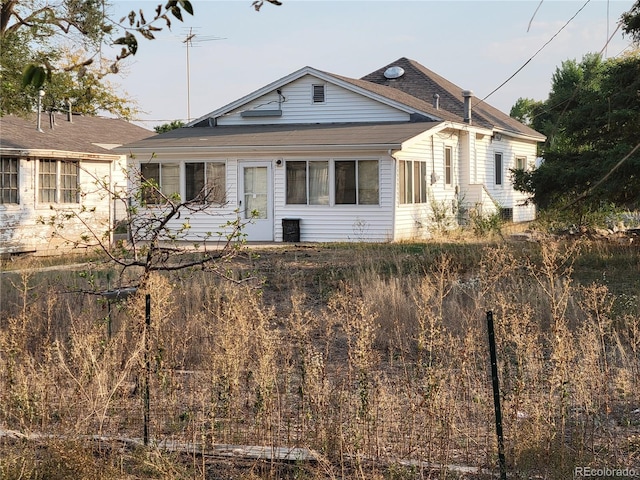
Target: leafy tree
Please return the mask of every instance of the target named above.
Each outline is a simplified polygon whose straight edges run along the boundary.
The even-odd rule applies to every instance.
[[[538,117],[543,110],[544,102],[528,98],[519,98],[510,110],[510,116],[524,124],[533,127],[534,120]]]
[[[154,11],[133,10],[120,19],[114,18],[108,0],[1,0],[0,9],[0,114],[32,112],[39,89],[47,82],[49,91],[52,84],[67,85],[72,83],[71,76],[74,71],[78,76],[77,84],[72,90],[58,98],[76,97],[76,109],[89,111],[106,110],[124,117],[131,113],[130,106],[119,104],[110,86],[102,83],[103,76],[120,70],[120,61],[138,52],[139,38],[153,40],[159,31],[171,27],[173,20],[183,21],[184,12],[193,16],[194,11],[190,0],[169,0],[164,4],[158,4]],[[72,44],[77,53],[71,63],[59,54]],[[277,5],[281,3],[276,0],[259,0],[252,3],[258,11],[265,1]],[[88,107],[88,100],[94,101],[94,107]]]
[[[570,205],[579,210],[597,209],[604,204],[630,208],[640,207],[640,152],[635,148],[640,137],[640,98],[637,93],[640,89],[640,54],[634,53],[620,58],[603,60],[597,55],[586,55],[579,63],[574,60],[565,61],[554,73],[549,98],[539,106],[523,101],[514,105],[514,113],[522,116],[517,106],[532,118],[531,125],[548,137],[542,151],[546,162],[533,172],[515,172],[516,188],[533,194],[533,201],[542,208],[558,205]]]
[[[185,125],[183,121],[178,120],[174,120],[174,121],[157,126],[153,127],[157,134],[165,133],[172,130],[184,127]]]
[[[57,54],[61,68],[53,72],[46,87],[42,105],[45,110],[56,111],[67,111],[67,101],[71,101],[73,112],[89,115],[95,115],[101,112],[108,112],[120,118],[131,119],[137,112],[135,105],[131,100],[119,94],[114,86],[101,74],[99,66],[91,64],[83,68],[81,72],[71,72],[65,68],[77,63],[83,52],[61,49]],[[19,65],[30,61],[30,53],[25,43],[19,39],[25,35],[13,34],[0,38],[0,46],[3,50],[0,60],[0,76],[2,80],[0,88],[0,114],[21,114],[33,111],[37,101],[38,89],[32,85],[22,86],[22,72]]]
[[[121,47],[120,51],[101,73],[118,72],[118,61],[137,53],[138,45],[138,35],[147,39],[155,39],[154,33],[171,27],[171,17],[183,21],[182,11],[193,14],[193,8],[189,0],[169,0],[165,5],[159,4],[148,22],[142,10],[137,11],[133,10],[126,16],[118,20],[111,18],[108,4],[103,0],[61,0],[49,2],[24,2],[17,0],[4,0],[0,8],[0,38],[22,32],[28,32],[29,48],[34,54],[30,64],[25,65],[23,73],[23,83],[38,88],[51,78],[52,72],[61,68],[57,63],[56,47],[65,41],[74,43],[87,53],[74,64],[64,68],[68,71],[78,71],[98,60],[103,61],[103,47],[114,45]]]
[[[622,15],[623,32],[631,36],[636,43],[640,43],[640,0],[637,0],[630,10]]]

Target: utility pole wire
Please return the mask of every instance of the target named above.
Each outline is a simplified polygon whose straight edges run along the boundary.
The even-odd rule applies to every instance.
[[[509,77],[501,84],[486,96],[475,104],[474,106],[476,106],[480,103],[485,101],[505,85],[511,80],[522,70],[548,45],[567,27],[570,23],[592,0],[587,0],[582,6],[554,35],[533,54],[530,58]]]
[[[540,2],[538,5],[531,18],[528,25],[527,32],[529,32],[531,25],[539,9],[544,1],[545,0],[540,0]]]

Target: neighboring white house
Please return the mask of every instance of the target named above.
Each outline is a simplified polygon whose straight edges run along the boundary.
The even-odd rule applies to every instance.
[[[358,80],[305,67],[190,123],[187,127],[126,145],[118,151],[135,154],[136,164],[144,177],[156,179],[165,194],[192,200],[205,186],[215,186],[218,192],[208,214],[200,213],[189,216],[190,233],[188,238],[196,241],[237,215],[244,219],[255,217],[245,230],[249,241],[393,241],[428,237],[433,230],[434,218],[442,214],[458,222],[471,207],[486,215],[498,212],[516,222],[535,218],[534,206],[525,204],[526,197],[512,189],[510,168],[530,168],[535,161],[537,144],[545,137],[494,108],[412,60],[402,58]]]
[[[34,115],[25,118],[9,115],[0,117],[0,254],[27,252],[52,253],[69,248],[87,232],[88,227],[100,234],[111,229],[116,213],[114,203],[105,189],[97,187],[96,180],[103,181],[108,188],[127,187],[123,171],[126,166],[125,155],[111,151],[114,147],[150,136],[153,132],[119,119],[43,113],[39,119]],[[83,225],[71,218],[63,222],[64,227],[54,236],[55,227],[49,223],[56,212],[83,211],[89,212],[90,223]]]

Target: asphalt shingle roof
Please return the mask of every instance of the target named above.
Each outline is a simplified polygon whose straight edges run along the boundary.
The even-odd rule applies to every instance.
[[[441,123],[442,122],[415,122],[413,123],[387,123],[295,124],[200,127],[187,127],[173,130],[164,134],[144,139],[127,145],[118,149],[120,151],[130,148],[165,148],[169,147],[186,148],[203,148],[212,149],[229,147],[240,148],[260,148],[271,147],[304,148],[352,145],[370,145],[383,147],[391,145],[397,145]]]
[[[134,149],[207,148],[215,150],[274,148],[310,150],[314,147],[373,145],[397,145],[445,121],[464,123],[464,101],[461,88],[412,60],[403,57],[359,79],[355,79],[316,70],[317,74],[333,77],[338,82],[342,82],[406,107],[410,111],[432,117],[434,122],[418,116],[419,121],[391,123],[354,123],[336,124],[332,123],[216,126],[212,127],[204,126],[181,128],[156,136],[133,142],[118,150]],[[500,130],[528,136],[538,140],[544,139],[542,135],[477,98],[472,97],[472,124],[483,128]],[[404,68],[404,74],[395,80],[387,79],[383,74],[391,65]],[[217,116],[236,108],[241,99],[214,112]],[[439,94],[439,109],[434,106],[434,94]],[[286,77],[279,82],[290,81]],[[280,84],[274,81],[274,89]]]
[[[458,116],[458,122],[462,120],[464,113],[464,100],[462,94],[463,89],[444,78],[415,61],[403,57],[361,78],[361,80],[386,87],[390,95],[394,95],[393,90],[399,90],[415,98],[433,105],[434,95],[439,95],[440,110],[436,110],[436,112],[446,111],[450,115]],[[476,97],[472,97],[472,123],[487,128],[495,128],[534,137],[543,138],[541,134]],[[383,74],[391,66],[398,66],[404,70],[404,74],[396,79],[387,79]]]
[[[31,150],[51,150],[98,154],[114,154],[111,150],[100,147],[95,144],[116,145],[122,145],[155,135],[155,133],[121,119],[75,115],[72,122],[68,122],[65,115],[54,114],[55,124],[51,129],[49,113],[43,113],[41,117],[41,128],[42,132],[38,132],[36,127],[37,123],[35,114],[26,118],[10,115],[0,117],[0,148],[9,148]]]

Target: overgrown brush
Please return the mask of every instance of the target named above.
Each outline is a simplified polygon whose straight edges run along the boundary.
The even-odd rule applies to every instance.
[[[569,478],[575,466],[628,466],[638,459],[640,426],[640,325],[637,301],[626,292],[624,299],[606,284],[575,278],[584,254],[578,244],[553,242],[517,249],[505,244],[460,248],[390,246],[350,251],[335,263],[327,262],[328,251],[318,247],[317,263],[309,253],[286,257],[268,256],[237,269],[265,267],[265,282],[262,286],[226,282],[200,271],[188,277],[155,276],[147,283],[146,290],[109,310],[99,298],[78,294],[55,295],[43,275],[3,276],[4,298],[0,338],[0,426],[18,431],[52,434],[51,441],[66,442],[83,435],[140,437],[143,402],[141,387],[149,376],[152,441],[181,443],[195,456],[218,444],[310,447],[319,453],[322,467],[306,478],[356,477],[361,478],[395,478],[388,467],[402,460],[497,469],[485,315],[488,310],[494,311],[509,470],[523,477]],[[144,327],[144,296],[152,295],[151,329]],[[193,457],[192,471],[207,477],[204,457]],[[5,461],[7,472],[34,467]],[[12,452],[16,447],[0,439],[0,450]],[[111,311],[112,337],[107,336],[106,315]],[[80,451],[69,462],[87,460]],[[637,261],[638,253],[626,253]]]

